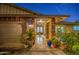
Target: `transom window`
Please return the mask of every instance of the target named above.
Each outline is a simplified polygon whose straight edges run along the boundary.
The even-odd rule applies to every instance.
[[[64,27],[62,26],[56,26],[55,30],[56,28],[56,32],[64,32]]]

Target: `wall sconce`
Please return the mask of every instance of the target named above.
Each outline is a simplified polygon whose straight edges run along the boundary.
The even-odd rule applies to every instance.
[[[30,28],[33,28],[33,25],[29,25]]]

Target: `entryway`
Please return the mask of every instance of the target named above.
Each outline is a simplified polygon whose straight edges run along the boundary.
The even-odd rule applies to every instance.
[[[35,41],[37,45],[42,45],[44,42],[44,25],[43,27],[42,23],[37,23],[36,28],[36,40]]]
[[[49,31],[50,27],[50,20],[49,20],[45,18],[46,19],[42,18],[41,19],[39,18],[35,20],[35,34],[36,32],[35,44],[41,46],[39,45],[43,46],[41,45],[46,45],[47,41],[46,43],[46,40],[49,39],[50,33]],[[48,23],[48,27],[47,25]]]

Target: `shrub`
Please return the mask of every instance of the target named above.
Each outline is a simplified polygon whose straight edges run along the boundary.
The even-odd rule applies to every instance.
[[[76,44],[72,46],[72,50],[74,54],[79,54],[79,43],[78,45]]]
[[[63,51],[70,53],[68,54],[73,54],[74,50],[75,51],[76,47],[77,47],[79,46],[77,44],[79,43],[78,36],[74,33],[65,33],[67,34],[62,34],[61,38],[63,39],[66,46],[66,49]],[[77,52],[75,52],[75,53],[76,53]],[[76,46],[76,45],[77,45],[77,46]]]

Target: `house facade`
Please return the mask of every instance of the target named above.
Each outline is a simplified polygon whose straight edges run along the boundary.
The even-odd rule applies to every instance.
[[[8,42],[13,43],[17,43],[22,41],[22,37],[24,33],[30,30],[30,29],[33,30],[36,35],[35,34],[35,39],[34,39],[36,44],[38,44],[42,43],[43,45],[44,41],[46,41],[50,39],[54,36],[55,36],[56,31],[55,30],[57,29],[55,29],[57,25],[57,24],[55,23],[60,22],[67,18],[68,17],[70,16],[66,15],[44,15],[30,11],[31,10],[24,9],[14,5],[15,4],[0,4],[0,42],[5,43],[10,43]]]

